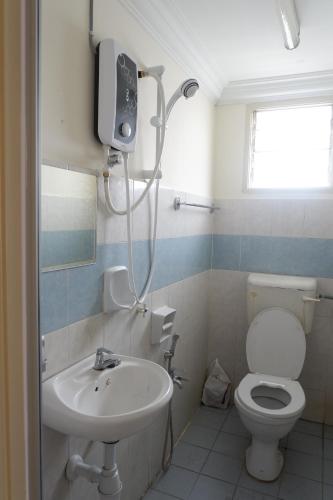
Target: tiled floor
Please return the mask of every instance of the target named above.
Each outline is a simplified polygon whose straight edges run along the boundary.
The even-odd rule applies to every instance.
[[[190,426],[175,450],[172,465],[166,474],[161,477],[146,494],[143,500],[173,500],[177,499],[204,500],[333,500],[333,428],[319,424],[300,420],[290,434],[281,444],[285,459],[284,469],[279,479],[271,483],[266,483],[255,480],[248,475],[244,466],[244,454],[249,442],[249,435],[239,419],[235,408],[226,411],[200,407],[193,419]]]

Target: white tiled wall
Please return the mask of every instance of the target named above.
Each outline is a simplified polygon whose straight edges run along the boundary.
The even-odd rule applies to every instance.
[[[180,336],[173,366],[185,371],[189,381],[180,392],[176,386],[173,403],[175,436],[179,436],[199,402],[206,369],[208,334],[208,291],[210,270],[153,292],[146,299],[149,312],[144,316],[135,312],[119,311],[109,315],[99,314],[70,325],[60,330],[49,333],[45,336],[47,368],[45,379],[93,353],[101,344],[117,353],[138,356],[163,364],[163,351],[168,348],[168,343],[156,346],[151,344],[151,310],[163,305],[169,305],[177,309],[175,330]],[[90,444],[76,438],[64,436],[44,427],[44,456],[43,460],[44,500],[97,500],[96,486],[87,484],[83,479],[70,484],[64,477],[64,469],[69,456],[74,453],[83,453],[89,462],[101,465],[101,447],[98,443]],[[120,471],[124,485],[122,500],[139,499],[161,468],[161,457],[166,424],[165,415],[147,431],[120,443],[118,455]],[[185,208],[175,212],[173,204],[175,196],[179,196],[184,200],[200,203],[211,203],[209,199],[162,187],[159,194],[158,238],[171,238],[183,236],[211,234],[213,218],[208,210]],[[97,243],[101,245],[126,241],[126,217],[111,216],[105,211],[103,178],[98,178],[98,189]],[[144,240],[149,237],[151,229],[150,223],[154,202],[154,194],[150,194],[149,201],[145,200],[135,212],[133,218],[133,239]],[[123,178],[111,177],[111,194],[114,204],[120,208],[125,208],[125,188]],[[131,193],[136,199],[146,184],[142,182],[131,182]],[[140,452],[139,464],[137,457]]]
[[[180,335],[173,366],[185,371],[185,375],[189,380],[181,391],[176,387],[173,403],[175,436],[179,436],[199,403],[206,369],[208,324],[208,290],[211,272],[207,271],[154,292],[147,299],[148,306],[154,308],[164,303],[178,309],[175,330]],[[118,353],[143,357],[164,364],[163,351],[168,348],[168,343],[161,345],[151,345],[151,316],[149,312],[144,316],[135,312],[120,311],[110,315],[100,314],[81,321],[61,330],[46,335],[46,353],[48,360],[46,378],[96,351],[97,347],[103,345]],[[101,465],[102,455],[101,445],[97,443],[90,444],[80,439],[65,436],[44,427],[44,457],[43,462],[44,500],[97,500],[96,486],[87,484],[84,480],[75,481],[71,486],[64,477],[64,469],[69,456],[74,453],[82,453],[89,463]],[[130,500],[139,499],[159,471],[166,424],[165,415],[145,432],[120,443],[118,455],[120,471],[124,485],[122,500]]]
[[[316,238],[333,239],[333,200],[323,200],[278,199],[280,200],[220,200],[216,202],[222,209],[214,215],[214,232],[218,234],[226,234]],[[236,386],[247,371],[245,352],[246,333],[248,328],[246,316],[246,285],[247,273],[237,271],[213,270],[210,292],[210,317],[209,360],[218,356]],[[322,421],[333,424],[333,391],[331,382],[333,373],[333,300],[322,300],[316,307],[312,332],[307,338],[307,354],[300,381],[305,391],[307,402],[304,417],[316,421]],[[333,296],[333,279],[318,278],[318,293]]]
[[[182,201],[206,204],[210,204],[211,200],[207,198],[193,194],[187,193],[161,186],[159,192],[158,227],[157,238],[170,238],[186,236],[211,234],[213,229],[213,217],[208,210],[188,207],[183,207],[179,210],[174,209],[174,197],[180,197]],[[98,235],[97,240],[99,244],[107,244],[127,241],[126,230],[126,216],[109,215],[105,208],[103,178],[98,178],[98,218],[97,227]],[[153,220],[155,193],[153,189],[135,211],[133,215],[133,240],[145,240],[151,235],[151,221]],[[112,200],[115,206],[122,209],[126,208],[124,179],[117,177],[112,177],[110,183]],[[132,198],[137,199],[147,184],[136,180],[135,182],[131,182],[131,190]]]
[[[209,360],[218,357],[229,375],[235,388],[248,371],[246,360],[245,347],[247,330],[246,307],[246,280],[249,273],[226,270],[214,270],[211,277],[210,300],[210,317]],[[331,301],[324,301],[316,308],[312,331],[306,338],[307,346],[306,359],[300,378],[300,382],[305,392],[307,402],[303,418],[333,424],[333,393],[332,389],[333,363],[333,305]],[[318,279],[320,293],[333,293],[333,279]]]
[[[54,231],[95,229],[95,199],[85,199],[72,197],[68,198],[57,196],[51,196],[43,195],[41,202],[41,231]]]
[[[216,204],[222,208],[214,214],[214,234],[233,234],[270,236],[320,238],[329,239],[333,238],[333,200],[297,199],[227,199],[225,200],[216,200]]]
[[[246,306],[246,298],[245,294],[247,273],[235,271],[213,270],[211,278],[210,295],[210,327],[208,355],[208,361],[218,358],[221,364],[224,368],[234,384],[236,384],[240,377],[239,373],[243,373],[242,367],[245,361]]]

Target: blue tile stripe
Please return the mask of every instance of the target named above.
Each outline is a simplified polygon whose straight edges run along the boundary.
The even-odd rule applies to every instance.
[[[41,333],[44,334],[61,328],[87,317],[102,312],[103,271],[109,267],[120,265],[127,265],[127,243],[121,243],[108,245],[98,245],[96,253],[96,263],[87,266],[48,272],[42,272],[40,276],[40,311]],[[155,290],[207,270],[211,268],[212,242],[212,235],[203,235],[157,240],[155,271],[151,287],[151,291]],[[150,255],[149,241],[134,241],[133,248],[137,284],[138,289],[142,288],[147,274]]]
[[[157,240],[156,266],[151,289],[153,291],[212,268],[229,270],[333,278],[333,239],[301,238],[237,235],[204,235]],[[67,325],[101,312],[102,308],[103,274],[104,270],[115,265],[127,265],[127,243],[97,246],[96,264],[70,269],[41,273],[40,284],[41,288],[40,301],[41,330],[42,334],[59,329]],[[141,289],[147,275],[150,252],[149,241],[135,241],[133,245],[137,286]]]
[[[212,268],[243,271],[293,275],[298,276],[307,276],[333,278],[333,239],[303,238],[236,235],[213,235],[213,247]]]
[[[42,268],[52,267],[61,264],[65,265],[74,263],[80,261],[91,261],[95,259],[95,245],[96,231],[92,229],[90,230],[46,231],[41,231],[40,260],[40,264]]]

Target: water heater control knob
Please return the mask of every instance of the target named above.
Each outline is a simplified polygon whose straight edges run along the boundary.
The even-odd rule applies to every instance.
[[[129,138],[131,134],[132,130],[130,124],[127,122],[125,122],[121,124],[120,128],[120,132],[123,137]]]

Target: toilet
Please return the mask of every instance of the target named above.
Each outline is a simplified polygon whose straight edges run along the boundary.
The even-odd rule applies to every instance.
[[[283,456],[279,448],[279,441],[289,433],[302,414],[306,402],[303,389],[297,380],[302,370],[306,352],[306,336],[311,330],[316,300],[317,284],[316,279],[310,278],[270,275],[264,274],[250,274],[248,278],[247,291],[247,307],[249,328],[246,341],[246,353],[249,372],[241,381],[235,392],[234,398],[241,420],[252,436],[251,444],[246,453],[246,467],[249,474],[262,481],[273,481],[278,477],[283,466]]]

